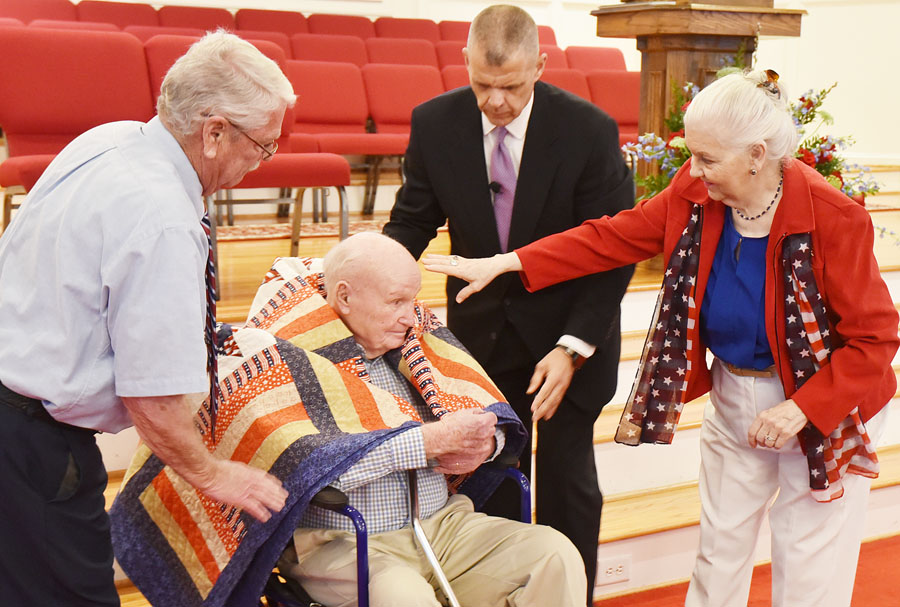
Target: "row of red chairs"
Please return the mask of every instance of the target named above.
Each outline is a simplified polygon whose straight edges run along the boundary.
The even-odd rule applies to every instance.
[[[39,19],[45,19],[112,23],[121,28],[132,25],[199,28],[205,30],[218,28],[281,32],[290,35],[297,33],[312,33],[354,35],[364,39],[372,37],[407,38],[419,38],[436,42],[442,40],[466,40],[470,22],[458,21],[442,21],[438,24],[432,20],[382,17],[373,21],[366,17],[353,15],[313,14],[306,16],[299,12],[256,9],[240,9],[234,14],[223,8],[184,6],[164,6],[157,10],[150,5],[125,2],[109,2],[102,0],[83,0],[76,5],[67,0],[1,0],[0,5],[0,17],[14,18],[26,23]],[[538,26],[541,44],[557,45],[554,31],[548,26]]]
[[[16,61],[0,62],[0,82],[4,82],[4,94],[0,96],[0,125],[3,129],[10,157],[0,165],[0,186],[4,187],[4,228],[9,224],[14,186],[30,189],[56,153],[82,132],[103,123],[120,120],[147,121],[152,117],[160,82],[170,66],[195,41],[195,37],[158,36],[144,45],[135,37],[121,32],[59,31],[36,28],[0,28],[0,56],[16,57]],[[339,189],[341,204],[341,232],[345,237],[347,229],[347,208],[343,188],[350,183],[350,167],[346,159],[337,154],[317,153],[291,153],[290,148],[290,131],[294,123],[293,111],[285,114],[280,145],[286,149],[247,175],[237,188],[299,188],[297,199],[280,202],[295,202],[292,255],[297,255],[303,189],[334,186]],[[287,59],[279,46],[267,41],[254,41],[255,45],[287,71]]]
[[[448,65],[462,65],[465,40],[442,40],[435,42],[426,39],[373,37],[365,39],[349,35],[300,33],[289,36],[281,31],[237,29],[236,33],[246,39],[268,40],[281,46],[290,59],[351,62],[361,66],[367,63],[385,63],[427,65],[442,68]],[[570,46],[564,50],[554,44],[542,44],[539,49],[548,56],[547,67],[554,69],[578,69],[585,73],[599,69],[626,69],[624,57],[620,49],[604,47]],[[123,30],[145,41],[156,35],[165,34],[199,36],[205,32],[202,28],[144,25],[126,25]],[[108,31],[119,31],[119,27],[113,23],[103,22],[36,19],[29,23],[30,27]],[[21,25],[20,21],[8,17],[0,19],[0,25]]]

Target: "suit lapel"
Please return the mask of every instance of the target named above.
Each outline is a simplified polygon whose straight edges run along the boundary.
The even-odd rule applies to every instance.
[[[557,167],[563,156],[560,150],[554,150],[557,139],[557,132],[554,115],[549,103],[548,92],[543,83],[538,82],[535,87],[533,108],[529,121],[518,178],[509,239],[509,251],[532,242],[538,221],[544,209]]]

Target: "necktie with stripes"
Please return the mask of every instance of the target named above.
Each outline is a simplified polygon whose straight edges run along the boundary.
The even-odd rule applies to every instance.
[[[206,268],[206,292],[207,310],[204,334],[207,348],[207,369],[210,379],[210,390],[208,410],[211,424],[210,435],[214,439],[215,420],[218,406],[218,377],[216,357],[217,342],[216,329],[216,293],[217,285],[216,281],[215,262],[211,236],[211,227],[209,215],[206,211],[200,220],[207,238],[208,246],[208,256]]]

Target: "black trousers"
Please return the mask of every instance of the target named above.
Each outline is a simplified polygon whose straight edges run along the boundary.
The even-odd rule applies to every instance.
[[[0,585],[3,605],[31,605],[45,607],[120,606],[114,582],[113,557],[108,516],[105,510],[103,493],[107,483],[107,476],[93,431],[54,422],[38,402],[10,392],[0,384]]]
[[[537,427],[536,476],[535,498],[537,523],[553,527],[568,537],[577,548],[584,561],[588,585],[587,605],[592,605],[592,596],[596,575],[598,545],[601,511],[603,500],[598,481],[593,448],[593,426],[598,414],[588,414],[579,409],[565,397],[553,417],[539,422]],[[524,394],[534,370],[530,367],[493,372],[488,363],[486,370],[531,434],[532,425],[531,404],[534,396]],[[519,489],[512,483],[504,482],[486,503],[483,511],[489,514],[519,520]],[[531,471],[530,451],[526,448],[520,458],[520,470],[528,476]]]

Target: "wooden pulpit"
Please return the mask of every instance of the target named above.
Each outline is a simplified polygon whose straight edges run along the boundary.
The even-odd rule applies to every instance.
[[[802,10],[773,8],[773,0],[709,0],[705,3],[683,0],[622,0],[620,4],[601,7],[591,13],[597,18],[597,35],[603,37],[636,38],[638,50],[642,53],[641,76],[641,103],[639,125],[639,133],[651,131],[663,137],[667,136],[664,119],[672,102],[672,82],[681,85],[689,81],[702,87],[715,78],[715,73],[740,52],[745,53],[744,62],[749,66],[757,36],[800,36]]]

